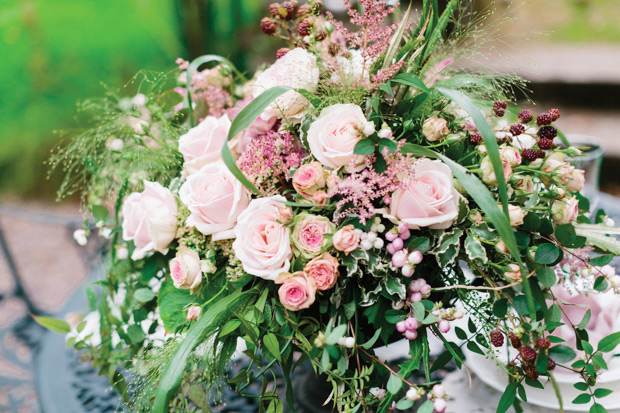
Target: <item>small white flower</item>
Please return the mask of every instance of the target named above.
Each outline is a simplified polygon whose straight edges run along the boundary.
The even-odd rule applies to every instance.
[[[354,337],[346,337],[344,341],[344,346],[347,348],[353,348],[355,345],[355,341]]]
[[[86,232],[84,229],[79,229],[75,231],[74,230],[73,237],[78,244],[78,245],[83,246],[87,245],[88,240]]]

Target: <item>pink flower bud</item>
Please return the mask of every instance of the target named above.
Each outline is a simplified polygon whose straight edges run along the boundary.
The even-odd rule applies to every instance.
[[[415,292],[411,294],[410,301],[414,303],[416,302],[420,302],[423,298],[422,294],[419,292]]]
[[[392,241],[392,244],[395,250],[400,250],[402,249],[404,245],[403,240],[402,238],[397,238]]]
[[[386,239],[391,242],[392,241],[394,241],[398,236],[399,235],[392,231],[388,231],[385,235]]]
[[[413,275],[414,271],[414,267],[408,264],[405,264],[402,268],[401,273],[402,271],[403,276],[407,277],[411,277]]]
[[[413,292],[418,292],[421,290],[422,286],[426,285],[426,283],[424,279],[419,279],[412,281],[410,284],[410,290]]]
[[[201,312],[201,307],[196,305],[193,305],[188,309],[186,319],[188,321],[197,321]]]
[[[411,234],[412,233],[408,230],[402,233],[401,233],[400,237],[402,240],[406,240],[410,238]]]
[[[409,254],[408,259],[409,262],[415,265],[419,264],[423,259],[423,256],[421,252],[416,250]]]
[[[448,321],[446,320],[440,320],[438,324],[438,328],[440,332],[445,333],[447,333],[450,329],[450,325]]]
[[[435,398],[443,398],[443,397],[445,394],[445,389],[443,385],[441,384],[435,384],[432,389],[432,393]]]
[[[396,330],[401,333],[404,333],[407,329],[404,321],[399,321],[396,325]]]
[[[404,325],[407,330],[414,330],[418,328],[419,324],[417,320],[413,317],[408,317],[408,318],[404,320]]]
[[[386,248],[389,254],[394,255],[396,251],[395,251],[394,247],[391,243],[389,244],[388,244]]]
[[[446,401],[443,399],[437,399],[433,402],[434,410],[438,413],[442,413],[446,411],[447,405]]]
[[[398,231],[401,235],[402,234],[408,231],[408,227],[407,223],[403,222],[401,222],[398,226]]]
[[[400,268],[405,264],[406,260],[406,256],[404,252],[402,251],[396,251],[392,257],[392,263],[395,267]]]
[[[407,330],[404,334],[407,339],[412,340],[416,339],[418,334],[417,331],[418,330]]]
[[[420,288],[420,292],[423,296],[427,296],[430,295],[431,290],[431,286],[427,284],[425,284]]]

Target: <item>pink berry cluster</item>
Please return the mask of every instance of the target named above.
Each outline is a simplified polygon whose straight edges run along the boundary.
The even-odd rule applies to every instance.
[[[417,329],[420,324],[413,316],[409,316],[404,320],[400,321],[396,324],[396,328],[398,332],[402,333],[407,339],[412,340],[416,339],[418,334]]]
[[[402,222],[399,225],[386,233],[386,238],[389,243],[386,247],[387,251],[392,255],[392,265],[397,268],[400,268],[403,276],[410,277],[414,274],[415,266],[421,262],[423,258],[423,256],[420,251],[410,251],[404,247],[404,241],[410,238],[411,234],[406,223]]]
[[[449,308],[445,309],[440,308],[432,311],[432,314],[438,317],[439,319],[437,326],[440,332],[445,334],[445,333],[449,332],[451,327],[449,322],[454,320],[463,318],[464,314],[460,309],[453,308]]]
[[[414,303],[421,301],[422,299],[430,296],[431,286],[423,279],[419,279],[411,282],[409,288],[411,294],[406,303],[410,306]],[[420,325],[418,321],[411,315],[410,316],[396,324],[397,331],[403,334],[408,340],[414,340],[417,336],[417,329]],[[400,302],[397,307],[404,308],[405,302]]]

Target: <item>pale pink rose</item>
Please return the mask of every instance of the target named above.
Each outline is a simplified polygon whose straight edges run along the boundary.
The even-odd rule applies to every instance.
[[[328,196],[328,195],[325,191],[322,190],[315,192],[312,197],[312,200],[314,204],[319,205],[323,205],[327,202]]]
[[[489,156],[485,156],[481,162],[480,169],[482,174],[482,178],[483,182],[489,185],[493,186],[497,186],[498,182],[491,160]],[[503,169],[505,181],[508,181],[512,174],[512,169],[509,162],[503,158],[502,161]]]
[[[520,268],[517,264],[509,264],[510,270],[511,271],[508,271],[504,272],[504,276],[509,280],[513,282],[521,282],[522,280],[522,276]]]
[[[518,206],[514,205],[508,205],[508,210],[510,222],[511,227],[517,227],[523,224],[525,214],[523,210],[523,209]]]
[[[187,225],[195,228],[205,235],[212,235],[214,240],[232,238],[233,232],[238,216],[248,205],[250,201],[250,196],[246,188],[234,176],[222,162],[217,162],[205,166],[197,172],[189,176],[180,189],[179,194],[181,201],[188,207],[190,214],[186,221]]]
[[[509,146],[505,146],[500,149],[500,155],[503,161],[508,162],[509,166],[515,167],[521,164],[522,160],[520,152],[517,148]]]
[[[226,141],[231,124],[231,122],[227,115],[223,115],[222,117],[218,118],[210,116],[206,118],[199,124],[190,130],[179,138],[179,152],[184,156],[184,169],[189,174],[193,174],[209,163],[215,162],[221,159],[221,151]]]
[[[341,180],[339,176],[335,174],[332,173],[327,176],[326,181],[327,187],[329,192],[333,192],[337,190],[340,182]]]
[[[502,253],[507,254],[509,253],[509,251],[504,241],[500,239],[495,245],[496,250]]]
[[[360,107],[352,104],[335,104],[322,110],[319,117],[311,124],[307,134],[307,140],[311,153],[320,163],[329,168],[336,169],[344,166],[348,167],[353,162],[358,170],[363,168],[363,156],[355,155],[354,150],[357,143],[362,139],[365,129],[371,129]]]
[[[313,92],[317,89],[319,78],[319,71],[316,61],[316,56],[301,48],[295,48],[279,59],[274,64],[258,75],[253,86],[253,97],[255,98],[265,91],[276,86],[288,86],[294,89],[303,89]],[[292,117],[299,118],[309,104],[308,100],[296,91],[290,90],[280,96],[266,108],[261,117],[268,119],[274,116],[282,117],[290,121]]]
[[[567,224],[577,219],[579,212],[578,201],[576,197],[566,198],[559,199],[554,201],[551,207],[551,213],[553,221],[558,224]]]
[[[354,225],[347,225],[335,232],[332,241],[333,245],[336,250],[343,252],[347,255],[353,251],[358,247],[360,240],[358,233],[354,229]]]
[[[201,284],[202,280],[202,273],[200,263],[200,258],[197,252],[186,247],[180,247],[177,252],[176,256],[170,261],[169,266],[171,277],[176,288],[183,289],[189,289],[193,294]]]
[[[249,127],[243,130],[238,136],[231,140],[230,144],[231,150],[235,151],[239,154],[243,153],[247,146],[253,138],[266,134],[272,130],[276,124],[277,120],[277,116],[272,116],[265,119],[259,116],[256,120],[251,123]],[[250,97],[237,102],[234,108],[233,108],[227,112],[231,121],[233,121],[240,111],[254,99]]]
[[[319,162],[314,161],[300,166],[295,172],[292,179],[293,186],[297,193],[308,199],[312,198],[312,195],[320,189],[324,188],[326,183],[325,178],[325,174],[321,165]]]
[[[186,319],[188,321],[197,321],[201,313],[201,307],[197,305],[193,305],[188,309]]]
[[[518,195],[524,195],[533,193],[535,188],[535,184],[531,176],[515,176],[516,182],[514,185],[515,190]]]
[[[176,236],[178,207],[176,200],[170,191],[156,182],[151,182],[144,180],[144,192],[130,194],[125,200],[122,208],[123,222],[122,227],[124,241],[134,241],[135,247],[131,258],[135,260],[142,259],[148,251],[157,251],[165,255],[168,250],[168,246]]]
[[[275,283],[282,284],[278,290],[278,294],[281,302],[285,308],[292,311],[296,311],[309,308],[315,302],[316,286],[314,278],[309,277],[303,272],[297,272],[292,274],[284,274],[277,279]]]
[[[312,215],[305,213],[300,213],[294,219],[294,227],[291,235],[292,243],[296,250],[305,258],[311,258],[319,254],[323,248],[327,246],[329,241],[325,235],[335,232],[335,225],[327,218],[323,216]]]
[[[419,229],[424,226],[433,229],[445,229],[451,226],[458,214],[459,193],[455,188],[452,173],[448,166],[439,160],[421,159],[412,166],[412,176],[405,179],[403,183],[404,187],[394,192],[390,206],[390,214],[406,223],[410,229]]]
[[[568,190],[574,192],[579,192],[583,189],[585,182],[585,178],[584,171],[579,169],[573,169],[569,175],[568,174],[566,185]]]
[[[304,268],[304,271],[308,277],[314,278],[317,290],[323,291],[332,288],[335,284],[339,275],[338,270],[338,263],[337,259],[328,253],[324,253],[323,255],[315,258],[308,262]]]
[[[447,122],[444,118],[432,117],[425,120],[423,124],[422,132],[426,139],[431,142],[441,140],[447,136],[450,132],[447,126]]]
[[[239,217],[235,232],[236,239],[232,246],[236,256],[241,262],[245,271],[250,274],[269,280],[275,280],[278,275],[288,271],[290,267],[290,261],[293,256],[290,241],[290,230],[284,223],[280,211],[286,199],[280,195],[276,196],[254,199]]]

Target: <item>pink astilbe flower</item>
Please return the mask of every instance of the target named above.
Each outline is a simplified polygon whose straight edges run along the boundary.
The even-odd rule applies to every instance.
[[[386,82],[394,77],[400,70],[404,66],[405,62],[404,61],[400,61],[389,67],[383,70],[379,71],[376,75],[374,73],[372,76],[372,87],[375,88],[379,87],[379,85]]]
[[[334,220],[338,221],[348,216],[357,215],[362,225],[376,213],[375,201],[389,202],[391,194],[401,187],[403,178],[411,175],[411,167],[414,159],[409,155],[405,156],[400,153],[389,154],[386,147],[382,155],[386,162],[388,168],[382,172],[377,172],[373,167],[376,157],[372,155],[365,157],[365,169],[359,172],[355,172],[340,180],[331,187],[328,193],[328,197],[341,196],[341,199],[337,202]]]
[[[240,169],[249,180],[266,196],[280,194],[280,188],[290,180],[289,169],[299,167],[305,154],[298,143],[289,132],[269,132],[269,133],[255,137],[249,143],[237,162]]]

